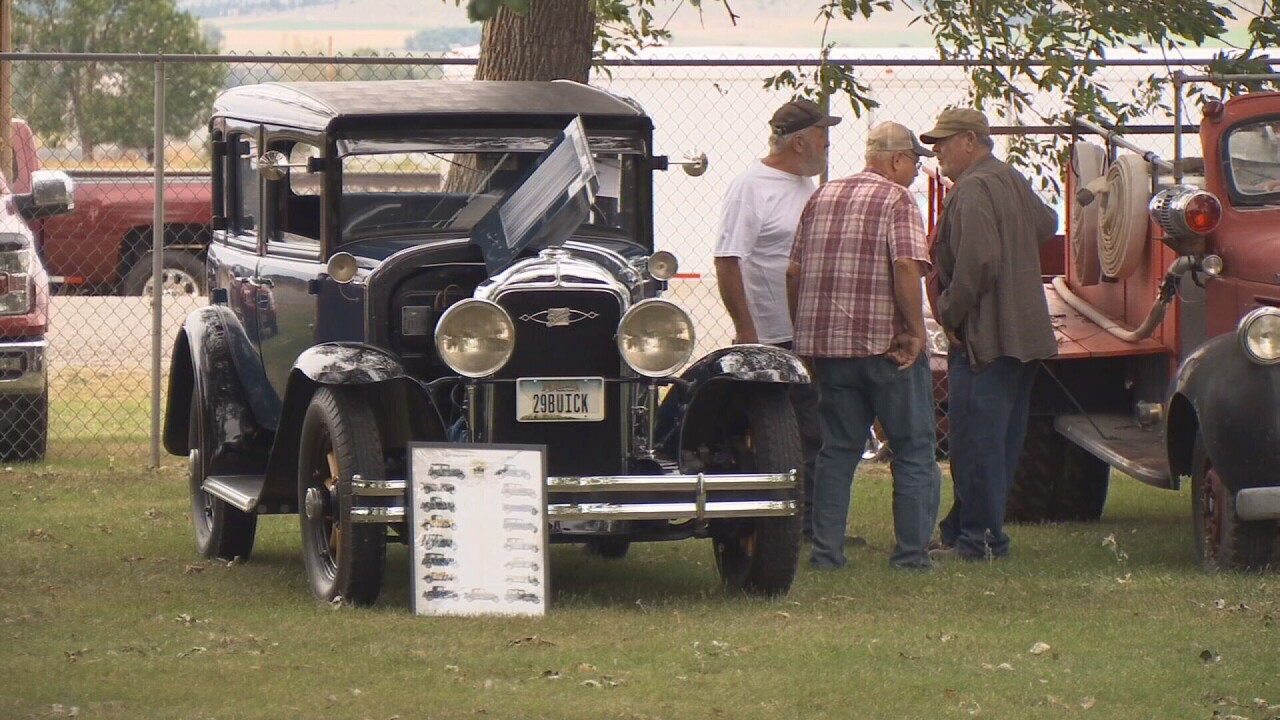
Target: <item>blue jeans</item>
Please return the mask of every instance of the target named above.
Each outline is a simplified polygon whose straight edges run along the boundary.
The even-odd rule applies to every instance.
[[[869,425],[878,417],[892,449],[893,503],[895,546],[889,560],[892,565],[906,567],[928,567],[930,562],[925,549],[938,513],[941,476],[934,454],[936,436],[930,371],[927,358],[923,353],[913,365],[903,371],[883,355],[861,358],[818,358],[813,361],[819,389],[819,418],[824,442],[816,460],[813,512],[814,536],[810,562],[815,567],[835,568],[845,565],[844,542],[855,471],[865,445]]]
[[[954,504],[940,525],[942,543],[955,546],[960,554],[969,557],[1002,557],[1008,553],[1010,541],[1002,528],[1007,500],[1024,442],[1029,415],[1031,391],[1038,363],[1020,361],[1011,357],[1001,357],[979,369],[975,369],[963,349],[953,348],[949,356],[949,411],[951,471],[954,487]]]

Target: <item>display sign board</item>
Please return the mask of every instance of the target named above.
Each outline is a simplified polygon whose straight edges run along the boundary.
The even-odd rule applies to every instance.
[[[545,479],[545,449],[541,446],[481,444],[410,443],[409,524],[412,551],[411,570],[412,608],[417,615],[543,615],[547,604],[547,537]]]

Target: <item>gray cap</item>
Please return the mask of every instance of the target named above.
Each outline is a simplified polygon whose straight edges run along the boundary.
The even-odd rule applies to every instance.
[[[873,127],[868,136],[866,145],[868,152],[895,152],[899,151],[912,152],[917,156],[930,158],[935,157],[935,153],[923,146],[906,126],[895,122],[883,122]]]

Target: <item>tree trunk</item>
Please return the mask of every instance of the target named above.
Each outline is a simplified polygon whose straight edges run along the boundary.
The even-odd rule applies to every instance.
[[[504,5],[483,27],[480,56],[475,75],[476,80],[523,80],[546,81],[557,79],[567,79],[585,83],[588,79],[592,59],[594,18],[590,0],[535,0],[529,3],[530,13],[524,17],[514,14]]]

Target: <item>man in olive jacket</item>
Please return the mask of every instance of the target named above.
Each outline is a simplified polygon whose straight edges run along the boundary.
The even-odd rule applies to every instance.
[[[1039,359],[1055,355],[1057,346],[1043,289],[1039,259],[1040,246],[1055,235],[1058,215],[1036,195],[1025,176],[994,156],[987,117],[975,109],[947,109],[940,114],[934,128],[921,135],[922,141],[933,145],[941,171],[956,183],[945,199],[933,250],[935,273],[928,287],[935,317],[953,340],[949,356],[949,408],[954,505],[940,524],[942,546],[931,557],[998,558],[1008,554],[1010,542],[1003,529],[1005,507],[1025,437],[1029,414],[1031,389]]]

